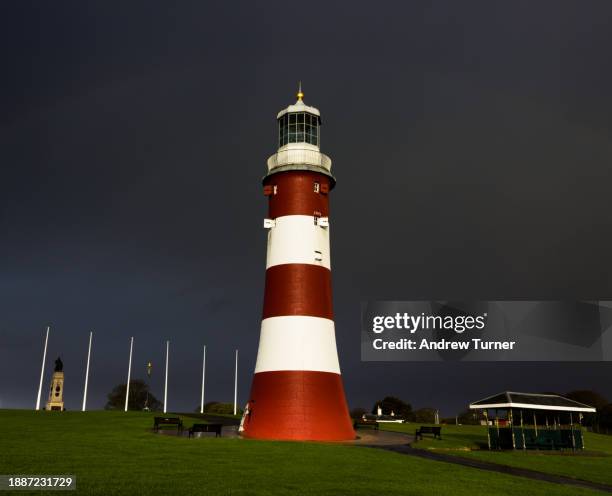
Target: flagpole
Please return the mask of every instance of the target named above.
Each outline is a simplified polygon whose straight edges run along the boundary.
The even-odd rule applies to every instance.
[[[234,401],[234,405],[233,412],[235,416],[237,413],[237,408],[238,386],[238,350],[236,350],[235,353],[235,380]]]
[[[203,357],[202,378],[201,399],[201,404],[200,413],[202,414],[204,410],[204,403],[205,381],[205,377],[206,355],[206,345],[204,345],[203,350]]]
[[[169,347],[169,341],[167,341],[166,344],[166,361],[165,378],[164,399],[164,413],[168,412],[167,411],[167,398],[168,376],[168,369]]]
[[[82,410],[84,413],[86,410],[87,390],[88,386],[88,382],[90,362],[91,349],[92,343],[92,339],[93,331],[90,331],[88,351],[87,360],[85,380],[83,399]]]
[[[133,346],[134,338],[132,337],[131,336],[130,347],[129,361],[128,368],[128,372],[126,390],[125,406],[124,411],[127,412],[128,410],[128,402],[129,392],[130,382],[131,370],[132,358]]]
[[[38,393],[37,395],[36,410],[40,410],[40,404],[42,388],[44,375],[44,370],[45,366],[47,349],[48,341],[50,326],[47,325],[45,342],[42,362],[40,378]]]

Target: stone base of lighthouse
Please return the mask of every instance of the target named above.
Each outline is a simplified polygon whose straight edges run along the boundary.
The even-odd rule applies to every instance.
[[[285,440],[342,441],[355,439],[355,434],[351,422],[345,399],[341,375],[335,373],[311,371],[274,371],[255,373],[253,381],[249,408],[250,412],[245,422],[244,437]]]

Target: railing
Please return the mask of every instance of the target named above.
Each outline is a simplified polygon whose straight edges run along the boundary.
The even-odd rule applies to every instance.
[[[328,171],[330,171],[332,163],[331,159],[327,156],[319,151],[307,149],[286,149],[288,150],[283,150],[273,155],[268,159],[267,164],[269,171],[275,168],[287,165],[300,164],[311,165],[324,168]]]

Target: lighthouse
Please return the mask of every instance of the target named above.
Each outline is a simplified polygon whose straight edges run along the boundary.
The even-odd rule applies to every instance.
[[[263,180],[263,191],[268,200],[268,217],[263,221],[268,233],[265,290],[259,347],[251,391],[243,420],[242,432],[245,437],[264,439],[338,441],[355,439],[355,435],[349,415],[339,366],[333,317],[329,234],[330,228],[329,195],[336,182],[331,172],[331,159],[320,151],[320,137],[321,119],[319,110],[304,103],[300,84],[296,102],[278,113],[278,150],[267,161],[268,171]]]

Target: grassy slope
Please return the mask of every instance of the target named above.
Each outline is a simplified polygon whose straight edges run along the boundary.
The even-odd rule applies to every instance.
[[[427,437],[413,445],[418,448],[443,450],[448,453],[513,466],[525,468],[587,480],[604,483],[612,485],[612,436],[607,436],[585,432],[585,442],[586,450],[575,455],[570,452],[559,452],[523,450],[511,451],[488,451],[487,446],[486,428],[481,426],[451,426],[442,426],[442,441],[437,441]],[[421,424],[393,424],[382,427],[386,429],[414,434],[415,428]]]
[[[238,439],[187,439],[155,435],[148,431],[152,424],[152,414],[113,412],[43,412],[0,410],[0,474],[76,474],[78,491],[105,495],[120,494],[253,494],[257,495],[280,494],[364,494],[440,495],[452,492],[453,496],[487,494],[515,496],[519,492],[532,495],[584,495],[597,493],[420,459],[373,449],[339,445],[310,443],[261,442]]]

